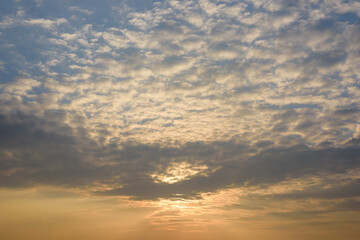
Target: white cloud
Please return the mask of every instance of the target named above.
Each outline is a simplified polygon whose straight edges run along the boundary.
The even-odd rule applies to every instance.
[[[68,8],[70,9],[68,10],[80,12],[88,15],[94,14],[92,13],[94,12],[87,9],[83,9],[77,6],[72,6]]]
[[[55,26],[56,26],[67,23],[69,22],[64,18],[59,18],[55,20],[52,20],[40,18],[38,19],[24,19],[22,22],[22,24],[30,26],[39,26],[47,29],[51,29]]]
[[[4,84],[1,84],[0,86],[5,92],[21,96],[23,95],[24,96],[30,91],[36,87],[38,87],[42,84],[38,81],[33,79],[24,78],[20,78],[16,80],[16,81]]]
[[[356,82],[359,75],[358,64],[358,27],[348,21],[337,24],[320,22],[331,12],[342,13],[357,5],[335,1],[318,4],[318,12],[303,0],[295,4],[271,1],[253,1],[255,9],[248,8],[247,2],[240,3],[231,1],[201,1],[200,5],[190,1],[181,2],[169,1],[155,3],[153,8],[142,12],[136,12],[127,6],[122,15],[118,16],[116,25],[91,24],[67,25],[66,31],[46,39],[57,48],[42,53],[49,58],[42,65],[43,72],[48,71],[49,79],[43,82],[45,88],[55,95],[60,94],[57,107],[82,113],[85,117],[85,124],[92,135],[100,137],[100,129],[109,130],[108,140],[122,135],[123,141],[131,140],[143,142],[167,142],[170,137],[173,142],[184,143],[190,141],[223,140],[238,135],[255,142],[264,135],[271,136],[275,144],[279,144],[286,135],[297,134],[310,144],[316,144],[327,139],[323,132],[332,130],[319,127],[313,130],[318,139],[311,137],[305,129],[296,126],[307,121],[306,110],[321,108],[313,117],[324,125],[336,122],[353,131],[353,137],[357,134],[357,128],[343,120],[329,115],[334,106],[341,106],[340,102],[350,105],[357,102],[354,98],[349,99],[346,95],[357,96]],[[29,26],[40,26],[47,29],[66,23],[66,19],[29,19],[24,15],[20,21],[10,17],[2,18],[2,27],[21,23]],[[272,121],[275,116],[287,108],[294,109],[300,118],[292,124]],[[84,8],[71,6],[70,11],[79,11]]]

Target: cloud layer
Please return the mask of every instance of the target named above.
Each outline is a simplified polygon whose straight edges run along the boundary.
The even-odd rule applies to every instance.
[[[61,187],[99,196],[120,196],[138,200],[163,201],[181,199],[200,205],[199,200],[216,203],[215,194],[221,196],[229,194],[234,201],[215,207],[223,212],[230,208],[256,211],[248,218],[307,218],[307,214],[317,215],[359,210],[360,128],[359,124],[360,108],[360,3],[356,1],[270,1],[245,0],[157,1],[108,1],[96,3],[92,1],[44,1],[5,1],[0,4],[0,184],[2,188],[27,188],[39,186]],[[285,214],[275,203],[301,202],[310,200],[318,201],[307,213],[300,207],[289,208]],[[245,217],[234,221],[244,221]]]

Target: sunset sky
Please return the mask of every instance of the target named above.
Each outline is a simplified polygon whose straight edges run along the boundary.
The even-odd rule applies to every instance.
[[[0,0],[0,239],[5,240],[213,240],[358,240],[360,233],[360,2],[354,0],[164,0]]]

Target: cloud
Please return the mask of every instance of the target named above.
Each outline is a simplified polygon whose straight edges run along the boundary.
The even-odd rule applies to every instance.
[[[278,196],[279,198],[298,199],[307,198],[328,199],[335,199],[352,198],[360,196],[359,187],[359,179],[358,179],[351,181],[344,184],[344,183],[326,188],[327,189],[317,189],[316,187],[313,189],[308,189],[301,191],[296,191],[291,193],[285,194],[281,194]]]
[[[123,187],[101,193],[107,195],[125,195],[137,198],[145,198],[156,199],[160,197],[174,197],[180,195],[184,197],[195,196],[204,192],[213,192],[231,186],[247,186],[279,183],[289,179],[294,179],[304,176],[315,176],[324,172],[331,174],[343,173],[351,169],[359,168],[359,149],[357,145],[338,149],[334,148],[312,149],[301,145],[288,148],[269,147],[261,142],[255,146],[268,147],[264,150],[253,149],[249,145],[233,142],[189,143],[185,146],[172,148],[147,145],[123,145],[104,148],[94,142],[83,128],[74,129],[61,123],[67,118],[66,112],[46,112],[46,120],[20,113],[1,117],[2,142],[1,151],[2,187],[18,186],[22,187],[32,185],[55,185],[89,188],[101,183],[110,186],[116,185]],[[347,193],[356,194],[350,186],[325,190],[324,196],[329,198],[333,193],[345,198]],[[297,198],[304,196],[318,197],[321,192],[317,191],[291,193]],[[160,179],[167,176],[180,179],[181,181],[168,183],[154,180],[154,171]],[[174,169],[179,164],[186,164],[188,170]],[[343,190],[345,195],[340,195]]]
[[[38,87],[42,84],[40,82],[33,79],[29,79],[21,78],[15,81],[5,85],[4,83],[2,89],[2,90],[7,93],[12,93],[18,95],[26,95],[26,93],[37,87]],[[1,88],[1,84],[0,86]]]
[[[75,6],[72,6],[68,8],[72,11],[75,11],[90,15],[93,14],[93,11],[87,10],[88,9],[83,9],[79,7]]]
[[[49,19],[39,18],[30,18],[28,19],[22,18],[23,14],[22,13],[18,13],[16,17],[8,16],[4,17],[3,19],[0,23],[0,28],[7,28],[14,27],[18,25],[29,26],[38,26],[47,29],[54,29],[54,27],[64,24],[68,23],[68,21],[64,18],[57,18],[53,20]]]
[[[47,29],[51,29],[55,26],[57,26],[68,22],[66,19],[62,18],[54,20],[43,19],[39,18],[41,19],[30,19],[24,20],[23,19],[22,24],[32,26],[32,25],[36,26],[40,26]]]
[[[288,192],[268,194],[282,201],[313,199],[345,202],[343,208],[357,196],[358,180],[342,178],[338,185],[328,177],[338,174],[350,176],[350,170],[359,168],[359,148],[360,128],[357,118],[359,111],[359,19],[357,2],[329,1],[204,1],[197,3],[190,1],[150,1],[143,4],[128,2],[122,6],[107,2],[97,5],[91,2],[76,5],[64,3],[56,10],[42,11],[47,5],[45,1],[34,10],[26,4],[4,14],[0,22],[1,34],[1,132],[1,185],[8,188],[47,185],[84,189],[90,193],[108,196],[126,196],[138,199],[205,198],[203,194],[236,188],[258,191],[306,178],[317,177],[324,180],[299,189],[292,184]],[[257,207],[243,203],[243,208]]]

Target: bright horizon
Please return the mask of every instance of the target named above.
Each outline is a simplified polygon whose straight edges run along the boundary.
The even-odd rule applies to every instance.
[[[216,239],[283,240],[357,240],[359,235],[360,180],[360,2],[339,0],[280,1],[270,0],[160,0],[105,0],[64,0],[2,0],[0,7],[0,238],[6,240],[28,239],[111,240],[159,240],[163,239],[186,240]]]

